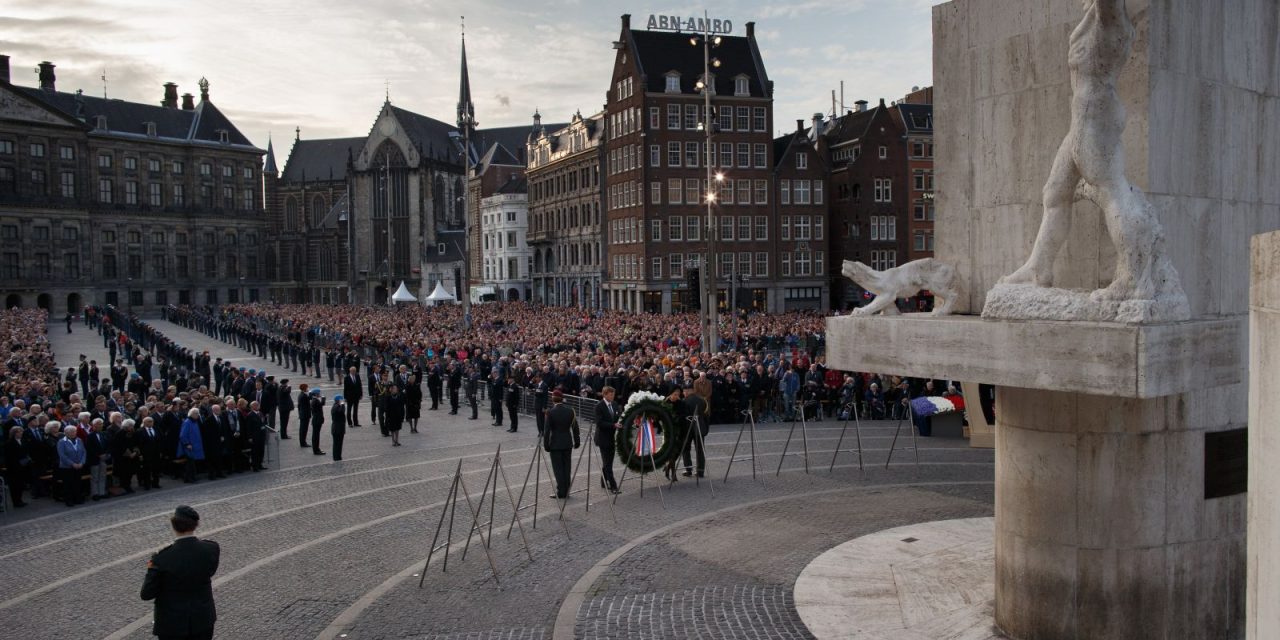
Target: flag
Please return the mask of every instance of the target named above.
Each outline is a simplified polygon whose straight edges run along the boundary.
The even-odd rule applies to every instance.
[[[639,433],[636,440],[636,455],[643,456],[652,455],[655,448],[656,436],[652,422],[647,416],[636,419],[639,426]]]

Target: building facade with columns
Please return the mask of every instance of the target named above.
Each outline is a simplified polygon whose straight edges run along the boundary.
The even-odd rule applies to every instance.
[[[189,93],[179,99],[177,84],[166,83],[158,105],[57,90],[54,63],[40,62],[36,87],[19,85],[10,74],[8,56],[0,55],[0,298],[6,306],[41,306],[56,314],[79,311],[87,304],[108,304],[141,312],[171,304],[213,304],[265,298],[269,266],[262,253],[271,231],[262,206],[262,154],[210,100],[209,82],[201,79],[199,101]]]
[[[609,248],[603,242],[601,222],[602,185],[601,180],[601,161],[604,112],[585,117],[578,113],[563,127],[547,129],[537,125],[528,145],[529,243],[533,251],[533,299],[545,304],[589,308],[603,307],[602,282]]]

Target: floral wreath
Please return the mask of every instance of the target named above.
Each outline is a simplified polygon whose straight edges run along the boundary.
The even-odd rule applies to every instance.
[[[682,432],[678,427],[671,408],[660,395],[651,392],[641,391],[632,394],[625,406],[622,418],[622,426],[615,435],[615,449],[622,463],[636,473],[648,473],[664,466],[674,457],[680,455],[679,443]]]

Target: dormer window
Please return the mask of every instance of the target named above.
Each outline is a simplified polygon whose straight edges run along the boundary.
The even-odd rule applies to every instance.
[[[735,96],[747,96],[750,94],[749,87],[749,78],[746,76],[739,76],[735,78]]]
[[[446,245],[443,243],[437,243],[437,250],[438,254],[443,256],[446,252]]]
[[[146,135],[149,137],[157,137],[156,123],[152,122],[145,123],[146,131]]]
[[[102,115],[95,116],[95,128],[101,130],[107,130],[107,123],[106,116]]]
[[[680,74],[672,72],[666,75],[665,93],[681,93],[680,78]]]
[[[219,143],[224,144],[229,144],[229,134],[227,130],[218,130]]]

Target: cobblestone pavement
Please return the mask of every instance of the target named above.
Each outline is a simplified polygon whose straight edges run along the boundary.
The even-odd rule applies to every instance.
[[[218,638],[426,638],[442,640],[552,638],[561,606],[580,578],[629,541],[681,522],[629,549],[600,572],[577,610],[570,634],[585,638],[701,638],[808,637],[791,602],[791,584],[805,564],[828,548],[865,533],[920,521],[991,514],[992,454],[955,441],[922,439],[919,468],[901,440],[889,469],[884,466],[895,423],[864,423],[865,477],[854,454],[842,453],[833,473],[826,472],[841,429],[832,423],[814,423],[808,428],[811,474],[804,474],[802,458],[788,458],[780,475],[774,475],[789,425],[760,425],[757,432],[758,480],[752,481],[750,461],[735,461],[728,483],[720,481],[738,430],[719,425],[708,439],[709,470],[715,486],[683,480],[658,494],[651,475],[641,498],[637,479],[629,475],[613,512],[593,488],[589,513],[581,492],[568,501],[563,527],[555,520],[544,475],[536,530],[526,509],[521,512],[533,561],[520,544],[519,529],[506,537],[513,513],[502,489],[496,506],[491,553],[500,578],[496,583],[477,538],[462,562],[459,555],[470,520],[460,502],[447,574],[437,552],[422,589],[416,584],[459,458],[470,497],[477,501],[498,444],[504,445],[502,466],[518,494],[533,451],[532,433],[509,434],[482,421],[424,410],[421,435],[402,434],[403,447],[392,450],[374,427],[349,431],[341,464],[285,443],[270,471],[191,485],[167,483],[163,489],[69,509],[42,500],[0,519],[0,625],[9,637],[52,638],[149,637],[149,607],[136,597],[148,555],[168,542],[167,517],[176,503],[192,504],[202,513],[202,535],[218,541],[224,552],[214,587],[219,607]],[[216,340],[156,319],[157,328],[187,346],[281,375],[279,368]],[[79,323],[70,337],[59,324],[50,331],[58,362],[65,367],[82,352],[104,364],[108,355],[96,333]]]

